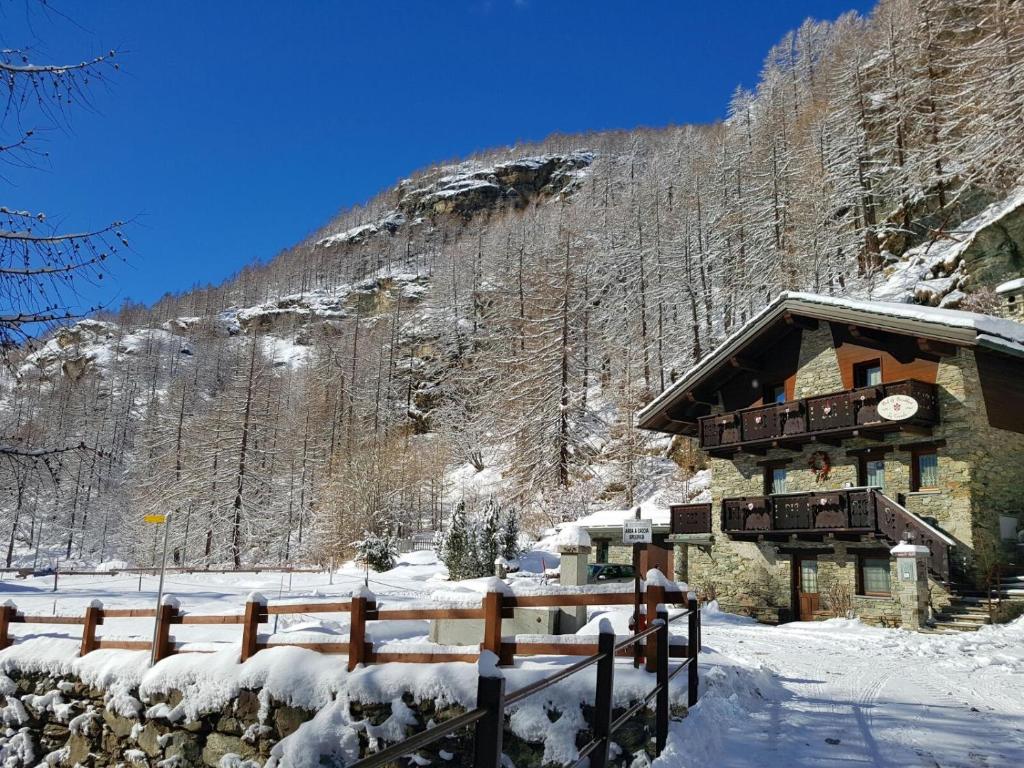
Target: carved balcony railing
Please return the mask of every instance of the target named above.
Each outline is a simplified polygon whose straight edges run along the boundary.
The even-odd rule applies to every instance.
[[[893,544],[903,540],[929,548],[929,568],[943,580],[948,580],[950,539],[935,528],[874,488],[851,488],[830,491],[729,498],[723,499],[721,525],[723,533],[739,538],[751,538],[764,535],[839,534],[880,534]]]
[[[772,447],[796,447],[819,437],[833,437],[837,439],[853,436],[861,431],[869,433],[906,425],[918,427],[932,427],[940,421],[936,385],[912,379],[903,381],[859,388],[777,404],[758,406],[699,418],[700,447],[713,452]],[[917,402],[917,411],[912,417],[898,422],[884,420],[878,413],[878,403],[883,399],[896,394],[909,396]]]
[[[712,505],[708,503],[700,503],[696,504],[670,505],[670,530],[673,535],[679,535],[712,534]]]

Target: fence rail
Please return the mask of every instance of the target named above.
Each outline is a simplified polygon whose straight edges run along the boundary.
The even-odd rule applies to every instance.
[[[476,708],[356,762],[351,768],[374,768],[390,763],[469,725],[474,725],[474,767],[497,768],[501,765],[503,724],[506,708],[593,665],[598,665],[592,741],[580,749],[579,767],[589,758],[592,768],[606,766],[611,737],[639,711],[655,701],[656,751],[660,754],[666,743],[669,719],[669,682],[684,670],[688,672],[688,706],[697,703],[699,682],[697,660],[700,647],[700,613],[695,597],[651,583],[643,593],[644,610],[632,636],[618,642],[607,624],[602,626],[595,643],[507,640],[502,637],[501,622],[518,607],[566,607],[633,604],[634,592],[570,592],[535,595],[509,595],[491,591],[482,596],[480,607],[434,608],[378,608],[372,596],[356,594],[348,601],[270,605],[257,596],[250,596],[242,614],[183,614],[173,599],[156,608],[104,608],[96,601],[80,616],[47,616],[22,613],[10,602],[0,606],[0,650],[12,645],[11,624],[82,625],[80,655],[107,649],[153,651],[152,641],[101,637],[97,631],[107,620],[152,618],[156,621],[154,661],[194,649],[185,649],[170,635],[172,625],[242,625],[240,663],[266,648],[284,646],[305,648],[319,653],[348,655],[347,668],[352,671],[358,664],[476,662],[483,651],[496,654],[500,666],[512,665],[515,656],[558,655],[586,657],[506,696],[503,678],[483,675],[479,678]],[[366,622],[417,619],[483,619],[483,637],[478,650],[459,653],[447,650],[412,652],[378,651],[366,635]],[[259,634],[259,627],[275,614],[348,612],[351,617],[348,642],[270,642]],[[655,688],[612,721],[615,657],[644,658],[646,671],[656,674]],[[669,623],[688,618],[687,646],[672,646]],[[665,605],[686,604],[688,609],[670,618]],[[669,670],[669,658],[684,659],[674,670]],[[647,627],[644,618],[657,616]]]
[[[377,650],[367,638],[367,622],[474,619],[483,621],[483,636],[480,649],[496,653],[502,665],[510,665],[514,656],[537,655],[591,656],[597,652],[597,642],[560,643],[545,636],[532,642],[528,635],[505,639],[501,630],[502,619],[512,617],[517,607],[571,607],[633,604],[634,592],[566,592],[514,596],[493,591],[483,595],[479,607],[418,608],[378,607],[374,597],[356,594],[344,601],[268,604],[261,597],[251,595],[240,614],[184,614],[173,599],[156,608],[105,608],[96,600],[81,616],[24,614],[10,601],[0,607],[0,650],[13,644],[11,625],[82,625],[81,653],[110,648],[152,650],[152,641],[101,636],[100,629],[113,619],[155,619],[156,662],[179,652],[205,652],[177,641],[170,632],[174,626],[241,626],[241,662],[264,649],[281,646],[301,647],[327,654],[347,654],[349,670],[361,663],[464,661],[477,660],[479,652]],[[273,641],[258,631],[273,615],[345,613],[351,614],[348,641],[307,642]],[[654,616],[660,604],[683,604],[688,599],[684,593],[650,585],[643,594],[647,616]],[[657,638],[647,644],[647,668],[654,670]],[[675,646],[669,652],[672,657],[685,657],[685,650]]]
[[[597,669],[592,728],[593,738],[578,750],[579,756],[571,768],[580,768],[589,761],[590,768],[604,768],[607,764],[612,736],[640,711],[655,701],[655,752],[659,756],[667,743],[670,715],[669,684],[683,670],[688,671],[687,702],[690,708],[697,703],[699,696],[698,660],[700,637],[700,612],[695,597],[687,600],[688,610],[670,618],[663,606],[657,611],[657,620],[645,629],[618,643],[610,626],[603,626],[598,637],[597,650],[582,660],[559,670],[544,678],[506,695],[504,677],[481,675],[478,681],[477,706],[457,717],[425,730],[354,763],[348,768],[376,768],[394,763],[466,726],[475,725],[473,745],[473,768],[497,768],[502,764],[505,709],[595,664]],[[630,647],[646,640],[647,660],[654,658],[655,685],[644,697],[630,706],[613,721],[615,656],[632,655]],[[686,660],[670,671],[670,623],[684,617],[688,619]]]

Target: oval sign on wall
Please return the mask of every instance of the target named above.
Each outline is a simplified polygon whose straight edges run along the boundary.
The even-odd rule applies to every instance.
[[[894,421],[904,420],[913,416],[917,411],[919,406],[916,400],[911,396],[897,394],[888,396],[879,401],[877,408],[878,415],[887,420]]]

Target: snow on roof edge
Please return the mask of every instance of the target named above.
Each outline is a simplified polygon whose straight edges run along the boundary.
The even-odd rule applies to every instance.
[[[951,309],[945,309],[912,304],[881,302],[844,297],[834,297],[802,292],[783,292],[743,326],[728,337],[709,355],[687,371],[673,384],[637,413],[637,421],[641,426],[682,390],[692,385],[693,380],[719,365],[729,349],[741,343],[764,324],[770,318],[788,309],[813,309],[814,305],[848,310],[861,314],[915,321],[934,327],[941,326],[974,334],[973,338],[964,337],[961,341],[978,343],[981,336],[987,340],[986,346],[1013,351],[1015,347],[1024,347],[1024,324],[994,316]]]

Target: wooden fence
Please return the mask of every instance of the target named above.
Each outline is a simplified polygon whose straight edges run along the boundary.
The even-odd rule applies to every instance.
[[[642,709],[655,700],[655,749],[659,755],[667,742],[669,719],[669,682],[684,670],[688,671],[688,706],[698,701],[699,682],[697,661],[700,649],[700,613],[696,599],[653,583],[644,592],[645,611],[631,636],[620,642],[605,624],[593,643],[515,640],[504,641],[501,629],[502,619],[512,617],[515,608],[633,605],[634,592],[563,592],[552,594],[518,595],[487,592],[478,607],[446,608],[378,608],[372,597],[357,594],[344,601],[270,605],[261,600],[249,599],[242,614],[215,615],[182,613],[173,599],[155,609],[104,608],[96,601],[80,616],[23,615],[11,602],[0,606],[0,649],[11,646],[10,624],[82,625],[80,655],[103,649],[153,651],[151,641],[106,639],[97,633],[107,620],[149,618],[156,620],[154,660],[187,651],[170,634],[174,625],[242,625],[240,663],[271,645],[259,634],[260,625],[279,615],[346,612],[350,614],[349,642],[281,642],[273,645],[300,647],[327,654],[347,654],[347,668],[352,671],[358,664],[405,663],[475,662],[485,650],[498,655],[500,665],[511,665],[515,655],[569,655],[587,657],[506,696],[503,678],[483,675],[478,680],[477,707],[357,762],[350,768],[375,768],[391,763],[466,726],[474,725],[474,768],[498,768],[502,763],[502,735],[506,707],[596,664],[597,673],[592,741],[580,749],[576,768],[589,759],[591,768],[605,768],[612,736]],[[388,652],[376,650],[365,634],[367,621],[483,619],[483,637],[477,652]],[[615,656],[631,656],[656,675],[655,688],[612,721]],[[672,646],[669,624],[685,617],[689,620],[686,646]],[[670,618],[665,605],[686,603],[688,609]],[[685,659],[670,672],[670,657]],[[658,617],[645,627],[644,617]]]
[[[477,706],[463,714],[427,729],[353,764],[348,768],[376,768],[390,764],[469,725],[475,725],[473,768],[497,768],[502,765],[505,708],[596,664],[597,670],[591,741],[578,750],[579,756],[571,768],[579,768],[589,760],[589,768],[604,768],[608,760],[611,737],[642,709],[655,700],[655,751],[659,756],[667,743],[669,720],[669,683],[685,669],[688,673],[688,706],[695,706],[699,696],[698,664],[700,628],[700,613],[695,599],[689,599],[687,611],[670,618],[664,607],[657,611],[657,620],[644,630],[618,643],[610,628],[602,627],[595,652],[583,660],[557,671],[551,675],[506,695],[503,677],[482,675],[478,679]],[[649,666],[653,646],[656,683],[652,690],[613,720],[615,655],[631,655],[630,648],[645,640]],[[670,672],[669,623],[684,617],[689,619],[686,660]]]
[[[241,663],[272,645],[259,633],[260,625],[268,623],[272,615],[350,613],[349,638],[344,642],[275,642],[273,646],[301,647],[322,653],[347,655],[349,671],[359,664],[376,664],[392,662],[431,663],[455,661],[476,662],[480,651],[459,652],[426,650],[413,652],[377,650],[366,634],[366,622],[380,621],[476,619],[483,621],[483,637],[479,649],[497,654],[501,665],[511,665],[514,656],[549,655],[592,656],[598,652],[598,641],[562,643],[546,638],[534,642],[527,639],[503,640],[501,628],[502,618],[511,618],[516,608],[633,605],[634,592],[565,592],[528,595],[509,595],[494,591],[483,594],[479,607],[404,608],[400,606],[379,608],[372,596],[355,595],[344,601],[270,604],[250,598],[241,614],[183,614],[174,600],[168,600],[158,608],[104,608],[97,600],[80,616],[55,616],[24,614],[9,602],[0,607],[0,650],[12,645],[11,624],[82,625],[80,654],[103,649],[152,651],[155,662],[180,652],[205,652],[186,648],[170,634],[175,625],[241,625]],[[152,640],[105,638],[98,629],[112,619],[155,619],[155,653]],[[647,616],[654,616],[660,604],[686,604],[686,594],[650,584],[644,594]],[[652,634],[644,646],[648,671],[655,670],[659,639]],[[685,657],[687,650],[681,646],[669,647],[670,656]],[[637,632],[643,629],[642,617]]]

